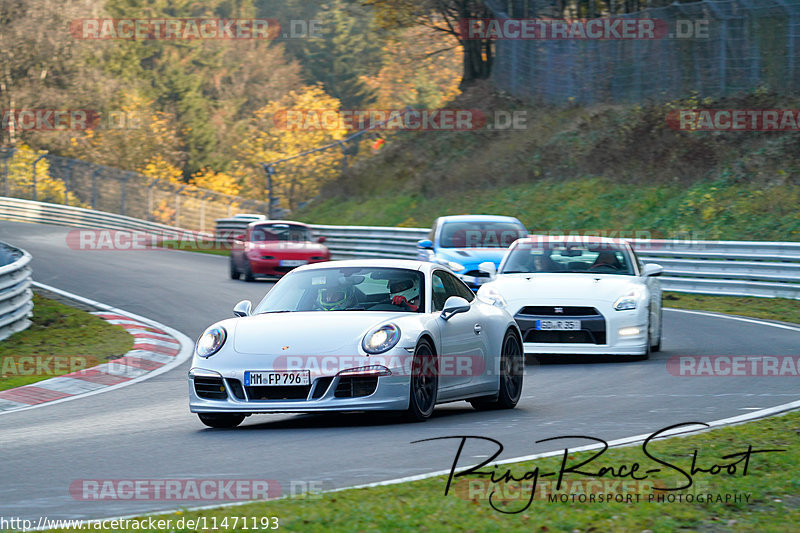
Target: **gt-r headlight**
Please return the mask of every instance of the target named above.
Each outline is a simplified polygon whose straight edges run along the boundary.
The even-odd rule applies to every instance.
[[[449,268],[454,272],[458,272],[464,270],[465,268],[462,264],[452,261],[441,259],[439,263]]]
[[[399,327],[390,323],[381,326],[372,330],[366,334],[362,342],[362,347],[365,352],[372,354],[376,354],[384,352],[394,347],[399,342],[401,334]]]
[[[629,293],[618,298],[615,302],[613,308],[618,311],[632,310],[637,308],[637,303],[641,296],[641,291],[638,289],[632,289]]]
[[[227,337],[227,332],[222,326],[214,326],[207,329],[198,340],[196,346],[196,354],[201,357],[207,358],[216,353],[223,345]]]
[[[477,293],[478,298],[490,304],[497,306],[506,306],[506,302],[502,295],[493,287],[486,285],[482,285],[479,289]]]

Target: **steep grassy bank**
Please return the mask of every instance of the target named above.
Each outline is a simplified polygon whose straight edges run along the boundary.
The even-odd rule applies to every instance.
[[[596,229],[650,230],[665,235],[691,231],[700,238],[800,240],[800,132],[695,132],[674,130],[667,126],[666,115],[675,109],[800,109],[800,100],[763,91],[721,100],[686,99],[656,105],[553,108],[534,107],[493,92],[487,84],[460,96],[449,108],[481,109],[492,123],[495,113],[518,113],[525,118],[526,128],[503,130],[485,128],[469,132],[405,132],[389,136],[384,153],[360,161],[295,217],[315,223],[427,226],[438,215],[474,212],[517,215],[530,229],[553,230]]]

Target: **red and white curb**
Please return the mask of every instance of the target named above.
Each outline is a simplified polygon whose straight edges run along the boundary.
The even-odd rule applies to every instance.
[[[186,335],[155,321],[39,283],[33,282],[35,286],[103,310],[91,314],[98,316],[110,323],[124,327],[134,338],[133,348],[123,356],[96,366],[12,389],[0,392],[0,415],[84,397],[139,382],[172,369],[191,357],[195,345]]]

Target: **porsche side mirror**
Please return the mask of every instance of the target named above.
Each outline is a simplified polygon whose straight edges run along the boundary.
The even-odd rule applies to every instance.
[[[497,270],[493,262],[487,261],[488,262],[483,262],[478,265],[479,272],[483,272],[489,275],[489,279],[494,279],[496,276]]]
[[[424,240],[420,240],[416,243],[418,248],[427,249],[431,249],[433,248],[433,244],[431,240],[427,239],[422,239]]]
[[[450,296],[446,301],[443,310],[440,315],[441,318],[446,321],[456,314],[463,313],[470,310],[470,303],[465,299],[458,296]]]
[[[663,271],[663,266],[653,263],[644,264],[644,268],[643,272],[644,276],[648,277],[653,276],[658,276],[662,275]]]
[[[234,316],[239,317],[243,317],[250,316],[252,309],[252,303],[248,300],[243,300],[238,303],[234,306],[233,311]]]

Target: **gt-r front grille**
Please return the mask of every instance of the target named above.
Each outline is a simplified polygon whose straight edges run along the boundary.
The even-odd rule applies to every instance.
[[[249,400],[307,400],[311,388],[310,384],[305,386],[254,386],[244,387]]]
[[[593,316],[600,315],[599,311],[595,308],[591,307],[563,306],[526,306],[521,309],[518,314],[522,315],[541,316],[555,316],[559,317],[566,316]]]
[[[212,377],[194,377],[193,379],[195,391],[198,397],[206,399],[220,400],[224,400],[228,397],[222,378]]]
[[[570,331],[543,331],[529,330],[525,335],[524,342],[539,343],[571,343],[594,344],[605,344],[605,332],[593,332],[584,330]]]
[[[482,278],[488,278],[489,274],[488,273],[477,270],[471,270],[464,273],[465,276],[468,276]]]
[[[341,377],[335,391],[335,397],[340,398],[350,398],[368,396],[374,393],[377,388],[378,380],[378,376],[348,376]]]

